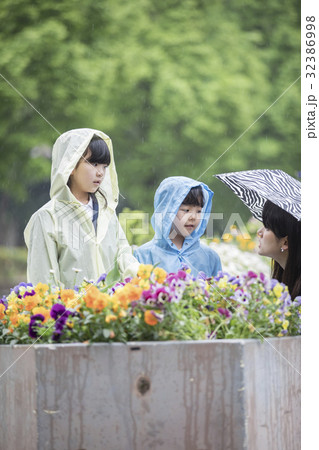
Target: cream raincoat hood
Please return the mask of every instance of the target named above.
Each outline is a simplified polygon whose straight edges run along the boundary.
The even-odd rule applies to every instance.
[[[46,282],[62,283],[66,287],[72,287],[84,278],[94,281],[103,273],[108,273],[117,264],[122,277],[135,276],[139,265],[132,255],[131,249],[116,216],[115,212],[118,202],[119,191],[111,139],[101,131],[90,129],[75,129],[61,135],[54,144],[52,158],[50,201],[46,204],[32,216],[24,232],[25,240],[28,250],[28,281],[33,283]],[[110,151],[111,161],[99,189],[107,199],[107,208],[103,197],[99,192],[95,193],[99,208],[96,233],[92,221],[83,204],[76,199],[67,185],[70,175],[95,134],[106,142]],[[81,269],[77,275],[74,269]]]

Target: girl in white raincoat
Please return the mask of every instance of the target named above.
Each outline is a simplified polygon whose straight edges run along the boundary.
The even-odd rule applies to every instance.
[[[139,265],[133,255],[124,233],[119,223],[115,212],[118,202],[119,191],[111,139],[101,131],[89,129],[75,129],[62,134],[54,144],[52,158],[50,200],[32,216],[24,232],[25,241],[28,248],[28,262],[27,275],[28,281],[34,284],[51,282],[67,287],[73,287],[75,283],[79,283],[85,278],[96,282],[100,274],[110,272],[116,265],[123,279],[127,277],[136,275]]]

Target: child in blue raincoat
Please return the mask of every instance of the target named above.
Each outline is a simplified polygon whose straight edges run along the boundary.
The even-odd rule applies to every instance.
[[[134,255],[140,263],[157,265],[170,273],[178,271],[183,265],[188,265],[193,275],[197,275],[200,271],[205,273],[207,277],[215,276],[221,268],[220,258],[215,251],[200,241],[200,237],[204,234],[209,218],[213,193],[205,184],[186,177],[176,176],[164,179],[156,191],[154,199],[154,212],[151,221],[155,234],[153,239],[135,250]]]

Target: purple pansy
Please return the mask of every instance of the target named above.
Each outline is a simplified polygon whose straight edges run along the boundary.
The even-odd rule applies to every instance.
[[[148,299],[152,299],[154,298],[154,294],[152,290],[150,289],[146,290],[145,289],[142,293],[141,298],[145,301],[150,300]]]
[[[234,294],[231,298],[232,299],[239,303],[243,304],[247,304],[249,301],[247,294],[248,293],[245,293],[243,289],[236,289],[236,290]]]
[[[257,274],[256,273],[252,271],[248,271],[247,275],[248,275],[249,278],[257,278]]]
[[[231,318],[232,316],[231,312],[228,309],[224,308],[218,308],[218,312],[222,315],[223,315],[227,318]]]
[[[5,310],[6,310],[8,306],[8,302],[5,296],[3,296],[1,300],[0,298],[0,304],[3,304],[5,306]]]
[[[61,307],[58,311],[54,311],[55,316],[56,314],[55,328],[54,332],[52,334],[52,338],[54,341],[58,341],[63,333],[64,328],[67,321],[70,315],[72,316],[76,315],[76,312],[72,312],[64,308],[64,313],[63,311],[61,315],[57,315],[62,311]],[[53,307],[50,311],[52,312]],[[59,304],[54,305],[55,306]],[[52,313],[51,316],[52,318]]]
[[[104,273],[102,274],[101,274],[96,283],[97,284],[98,284],[103,281],[105,281],[107,275],[108,274]]]
[[[34,290],[29,291],[31,292],[26,291],[23,296],[23,298],[27,297],[28,296],[32,296],[36,294]]]
[[[37,314],[32,316],[31,316],[29,324],[29,336],[32,338],[37,338],[38,336],[38,328],[40,328],[42,327],[41,322],[42,322],[46,319],[45,318],[42,314]]]
[[[10,292],[14,291],[14,293],[19,297],[17,298],[22,298],[20,294],[20,287],[24,287],[25,288],[34,286],[31,284],[33,283],[28,283],[22,282],[20,283],[16,286],[10,290]]]
[[[199,271],[197,275],[197,279],[199,279],[206,280],[207,278],[207,276],[205,272],[201,271]]]
[[[296,296],[292,304],[294,307],[297,307],[301,305],[301,296],[297,296],[297,298]]]
[[[163,304],[166,302],[170,302],[171,298],[171,297],[170,293],[168,289],[164,287],[159,287],[161,288],[156,289],[155,294],[155,298],[157,299],[157,303],[162,304]]]
[[[66,310],[65,306],[59,303],[57,303],[53,305],[50,312],[50,316],[54,319],[56,320],[57,319],[64,314]]]
[[[279,283],[278,280],[272,278],[270,281],[270,289],[272,289]]]

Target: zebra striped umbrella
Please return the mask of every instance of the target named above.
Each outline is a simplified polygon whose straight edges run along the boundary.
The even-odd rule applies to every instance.
[[[229,173],[214,175],[220,180],[228,186],[246,205],[250,210],[255,218],[262,221],[262,211],[265,201],[269,200],[289,213],[294,216],[297,220],[301,220],[301,183],[286,173],[280,170],[272,170],[264,169],[262,170],[254,170]]]

